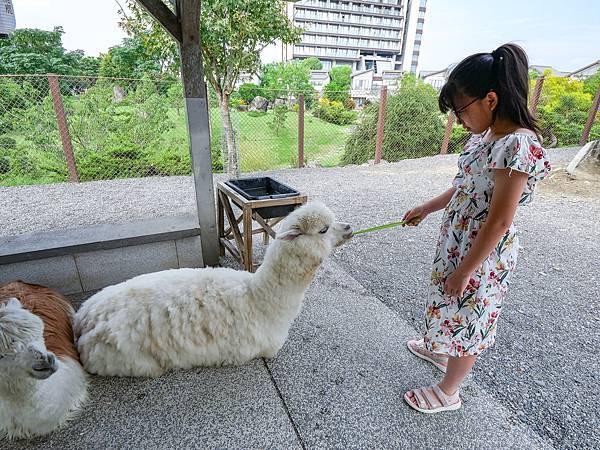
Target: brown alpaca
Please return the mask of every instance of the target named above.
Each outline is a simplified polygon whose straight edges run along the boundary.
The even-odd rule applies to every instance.
[[[74,311],[66,298],[46,287],[15,280],[0,287],[0,437],[21,438],[46,434],[61,426],[77,411],[85,400],[87,393],[86,375],[81,366],[73,338],[72,319]]]
[[[42,319],[44,326],[44,340],[46,344],[46,349],[60,358],[68,356],[79,363],[79,357],[75,346],[72,325],[72,318],[74,311],[69,301],[62,295],[46,287],[17,280],[4,285],[0,287],[0,304],[5,303],[10,298],[17,298],[23,307]]]

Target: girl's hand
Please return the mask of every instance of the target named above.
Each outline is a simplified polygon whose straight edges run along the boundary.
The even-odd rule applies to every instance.
[[[416,226],[430,213],[424,208],[423,204],[412,209],[405,213],[402,219],[405,223],[403,226]]]
[[[445,294],[451,297],[462,297],[467,286],[470,280],[470,274],[466,274],[461,271],[457,269],[446,279],[444,289]]]

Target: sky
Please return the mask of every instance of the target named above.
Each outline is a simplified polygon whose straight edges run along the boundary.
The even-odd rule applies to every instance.
[[[419,68],[423,70],[442,69],[468,55],[478,52],[489,52],[505,42],[515,42],[524,47],[529,56],[530,64],[550,65],[559,70],[571,71],[600,59],[600,0],[428,0],[426,21],[421,49]],[[64,28],[63,45],[68,50],[83,49],[88,56],[107,52],[110,47],[118,44],[125,35],[118,27],[118,6],[116,0],[13,0],[18,28],[40,28],[48,30],[60,25]]]

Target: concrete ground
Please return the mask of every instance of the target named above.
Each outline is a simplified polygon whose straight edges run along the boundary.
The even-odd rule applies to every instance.
[[[276,358],[235,368],[214,368],[172,372],[154,380],[91,377],[90,400],[80,415],[68,427],[44,438],[2,446],[9,448],[406,448],[599,448],[598,344],[600,340],[598,253],[600,246],[600,201],[594,187],[566,180],[557,169],[553,177],[541,185],[533,205],[521,208],[516,220],[524,247],[500,322],[497,346],[482,356],[462,390],[464,406],[460,411],[429,416],[412,411],[401,399],[406,390],[435,382],[440,372],[407,352],[405,341],[419,335],[430,265],[440,220],[437,213],[416,228],[393,229],[356,237],[332,255],[309,288],[304,307],[291,329],[289,339]],[[356,230],[397,220],[405,210],[445,189],[455,171],[456,156],[444,156],[381,165],[325,169],[288,170],[270,174],[328,204],[341,220],[352,223]],[[191,210],[190,187],[179,177],[168,190],[168,180],[158,179],[162,191],[173,195],[172,213]],[[150,180],[141,180],[140,205],[150,204],[151,211],[136,210],[131,215],[166,215],[170,209],[154,206]],[[552,152],[554,167],[565,166],[573,151]],[[32,187],[39,195],[19,189],[23,201],[39,201],[43,187]],[[44,214],[35,214],[35,227],[44,227]],[[71,212],[70,222],[85,223],[86,219]],[[46,218],[46,223],[60,224],[54,216]],[[235,264],[229,259],[223,259],[225,265]],[[257,244],[258,257],[263,249]]]

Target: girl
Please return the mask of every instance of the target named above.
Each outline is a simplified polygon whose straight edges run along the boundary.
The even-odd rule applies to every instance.
[[[517,234],[513,219],[517,206],[532,202],[535,184],[548,174],[550,165],[537,137],[538,129],[534,118],[527,109],[528,87],[528,60],[522,48],[513,44],[505,44],[491,53],[478,53],[464,59],[451,73],[439,96],[439,105],[442,112],[452,111],[461,125],[473,134],[459,157],[457,174],[450,189],[429,201],[408,211],[403,220],[414,226],[431,213],[445,208],[443,220],[433,265],[423,339],[407,342],[408,348],[415,355],[432,363],[446,375],[438,385],[415,389],[404,394],[405,401],[414,409],[427,413],[458,409],[461,405],[458,388],[480,354],[494,344],[497,322],[515,264],[519,247]]]

